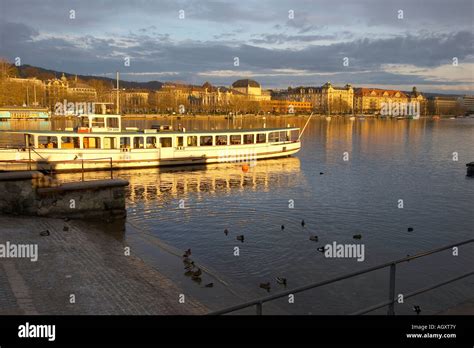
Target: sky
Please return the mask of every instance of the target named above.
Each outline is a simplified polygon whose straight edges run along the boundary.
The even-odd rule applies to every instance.
[[[320,86],[328,81],[335,85],[351,84],[357,87],[361,86],[409,90],[416,85],[419,91],[467,94],[474,94],[474,0],[292,0],[288,1],[268,0],[239,1],[113,0],[0,0],[0,56],[12,62],[19,56],[21,63],[76,74],[114,77],[117,70],[121,73],[121,79],[132,81],[179,81],[195,84],[211,83],[226,86],[241,78],[250,78],[260,82],[263,88],[282,88],[301,86]]]

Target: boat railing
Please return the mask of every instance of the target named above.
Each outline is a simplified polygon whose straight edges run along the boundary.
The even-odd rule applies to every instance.
[[[92,161],[96,161],[109,160],[110,168],[110,179],[113,179],[113,158],[111,157],[105,157],[101,158],[85,159],[83,159],[81,157],[81,180],[85,182],[84,177],[85,171],[84,162]]]
[[[263,315],[263,304],[277,299],[298,293],[317,288],[378,270],[386,268],[389,268],[389,287],[388,300],[353,313],[351,315],[358,315],[365,314],[384,307],[388,307],[387,315],[395,315],[395,305],[397,302],[395,298],[396,266],[399,264],[420,258],[474,242],[474,238],[460,242],[416,254],[412,256],[408,256],[397,260],[391,261],[375,266],[320,282],[314,283],[282,292],[269,296],[257,299],[244,303],[209,313],[208,315],[220,315],[233,312],[250,307],[255,306],[257,315]],[[474,270],[443,281],[439,283],[427,286],[403,295],[403,300],[434,289],[461,279],[474,275]]]

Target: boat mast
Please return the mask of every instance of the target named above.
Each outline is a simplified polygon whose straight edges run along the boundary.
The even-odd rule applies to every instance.
[[[120,113],[119,94],[119,73],[117,70],[116,75],[116,87],[117,91],[116,98],[116,114],[118,114]]]

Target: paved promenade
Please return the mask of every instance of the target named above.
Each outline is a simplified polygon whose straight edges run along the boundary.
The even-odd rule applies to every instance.
[[[34,262],[25,258],[0,258],[0,314],[167,314],[202,314],[207,312],[207,308],[185,294],[185,303],[179,303],[181,291],[177,286],[157,270],[148,266],[140,259],[132,255],[126,256],[124,252],[124,244],[115,236],[97,230],[80,228],[83,224],[72,221],[67,222],[57,219],[0,216],[0,245],[10,244],[38,244],[38,260]],[[39,232],[49,230],[49,235],[41,236]]]

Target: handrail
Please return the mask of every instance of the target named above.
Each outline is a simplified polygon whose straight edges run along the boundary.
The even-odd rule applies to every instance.
[[[376,308],[372,309],[373,310],[389,305],[389,309],[388,314],[393,316],[394,312],[393,307],[395,303],[394,295],[395,293],[395,269],[396,265],[404,262],[408,262],[412,260],[433,254],[449,249],[474,242],[474,239],[470,239],[462,242],[452,244],[442,247],[419,253],[412,256],[408,256],[400,259],[391,261],[378,265],[323,281],[310,284],[254,300],[209,313],[207,315],[219,315],[232,312],[252,306],[256,306],[257,311],[257,315],[261,315],[262,311],[263,303],[267,302],[293,294],[316,288],[367,273],[388,267],[390,267],[390,277],[389,300],[380,305]],[[450,282],[472,275],[474,271],[452,279],[451,278]],[[410,297],[426,291],[426,289],[422,289],[408,295]],[[442,284],[438,284],[431,288],[434,288],[440,286],[447,282],[443,282]]]
[[[110,162],[110,175],[112,180],[113,178],[113,158],[111,157],[104,157],[102,158],[83,159],[81,159],[81,171],[82,181],[84,181],[84,161],[92,161],[108,159]],[[74,159],[73,161],[75,161]]]

